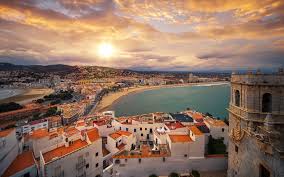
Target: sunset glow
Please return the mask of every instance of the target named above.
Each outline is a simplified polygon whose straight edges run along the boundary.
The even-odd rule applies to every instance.
[[[103,43],[99,45],[98,50],[99,55],[104,58],[108,58],[112,56],[114,52],[114,50],[113,46],[109,43]]]

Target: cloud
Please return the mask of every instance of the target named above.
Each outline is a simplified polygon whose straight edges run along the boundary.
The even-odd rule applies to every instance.
[[[10,61],[14,63],[32,63],[51,64],[56,63],[90,65],[101,65],[113,67],[134,67],[177,70],[208,68],[219,68],[241,66],[253,66],[254,62],[258,66],[277,66],[282,64],[284,31],[284,2],[280,0],[265,0],[261,1],[251,0],[230,1],[226,0],[158,1],[128,0],[46,0],[28,0],[24,1],[10,0],[2,0],[0,4],[0,61]],[[97,55],[97,46],[102,42],[110,42],[116,50],[115,56],[109,60],[105,60]]]

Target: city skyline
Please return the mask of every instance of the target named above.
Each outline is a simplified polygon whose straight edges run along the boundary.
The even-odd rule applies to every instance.
[[[245,68],[270,68],[283,67],[284,45],[284,2],[279,0],[257,1],[241,1],[233,2],[224,0],[220,1],[156,1],[90,0],[79,1],[73,0],[57,1],[29,0],[24,2],[20,1],[4,1],[0,2],[0,61],[16,64],[40,64],[45,65],[54,64],[83,65],[92,65],[143,70],[172,70],[176,71],[195,70],[221,70]]]

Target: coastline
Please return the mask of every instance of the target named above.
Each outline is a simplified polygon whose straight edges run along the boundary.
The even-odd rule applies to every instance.
[[[31,102],[36,99],[42,98],[44,96],[52,93],[53,91],[53,89],[39,88],[35,88],[37,89],[23,89],[22,93],[21,93],[17,95],[13,96],[3,99],[0,100],[0,104],[2,103],[15,102],[21,104],[26,104]]]
[[[213,82],[195,83],[178,84],[168,85],[150,86],[143,86],[128,88],[124,89],[121,91],[111,93],[103,97],[96,107],[92,112],[100,112],[105,111],[110,108],[114,104],[124,97],[129,95],[132,94],[138,93],[150,90],[165,88],[185,87],[196,86],[207,86],[222,85],[229,84],[229,82],[224,82],[226,81],[222,82]]]

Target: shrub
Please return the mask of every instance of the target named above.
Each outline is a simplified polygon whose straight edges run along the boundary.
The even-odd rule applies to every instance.
[[[200,173],[196,170],[192,170],[192,175],[195,177],[200,177]]]
[[[5,112],[16,110],[21,109],[24,107],[19,104],[14,102],[9,102],[11,103],[6,103],[0,104],[0,113]]]
[[[159,177],[155,174],[152,174],[148,177]]]
[[[170,173],[169,177],[177,177],[181,176],[177,173],[174,172]]]

